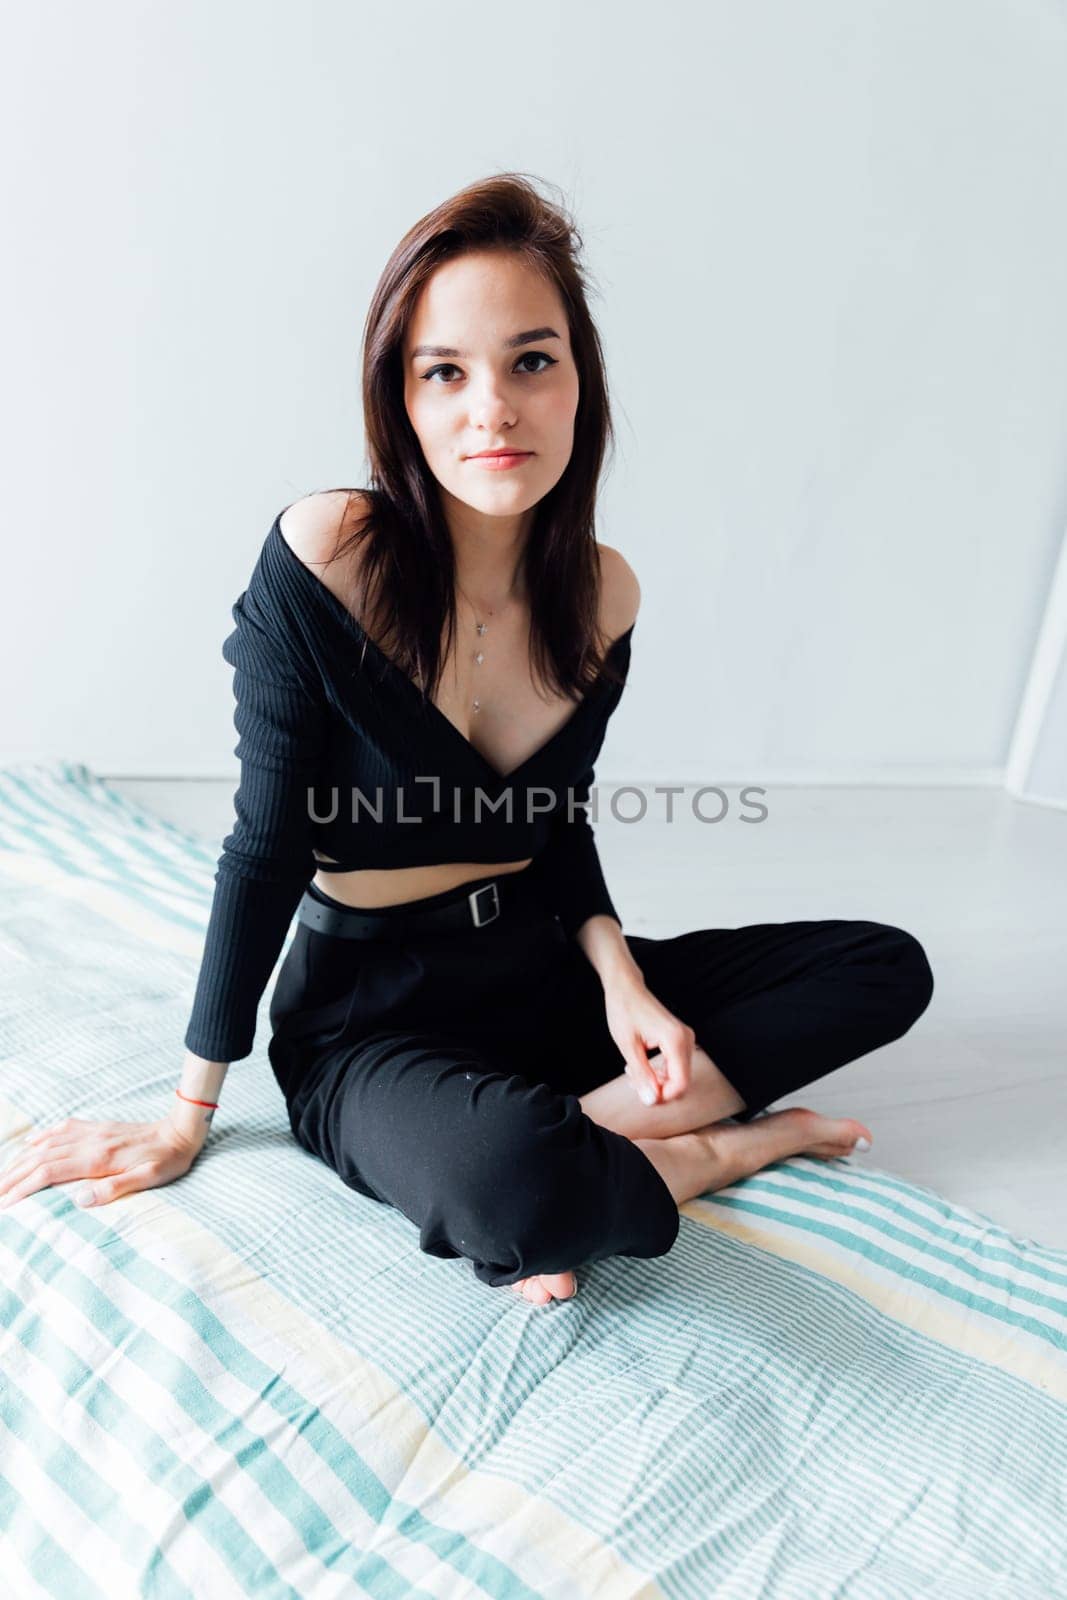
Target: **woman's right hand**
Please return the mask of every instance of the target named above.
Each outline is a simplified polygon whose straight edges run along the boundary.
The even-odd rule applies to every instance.
[[[25,1140],[18,1154],[0,1176],[0,1210],[25,1197],[56,1184],[85,1180],[84,1187],[91,1192],[92,1200],[81,1200],[82,1189],[71,1192],[78,1204],[105,1204],[121,1196],[170,1183],[188,1172],[203,1144],[203,1139],[181,1133],[168,1117],[147,1123],[97,1122],[71,1117],[53,1128],[42,1130]]]

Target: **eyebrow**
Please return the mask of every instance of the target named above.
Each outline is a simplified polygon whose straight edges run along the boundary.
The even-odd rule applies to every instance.
[[[553,328],[546,326],[515,334],[503,341],[503,348],[508,349],[515,348],[536,341],[552,338],[560,339],[560,335]],[[424,356],[465,358],[466,353],[456,348],[439,345],[420,344],[414,348],[411,354],[411,360]]]

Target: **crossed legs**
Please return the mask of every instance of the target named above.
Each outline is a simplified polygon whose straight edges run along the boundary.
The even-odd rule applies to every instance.
[[[678,1206],[794,1154],[844,1155],[870,1130],[854,1120],[824,1118],[798,1105],[749,1123],[723,1120],[766,1107],[906,1032],[931,998],[932,976],[922,948],[907,931],[886,925],[838,920],[691,931],[665,940],[626,936],[654,994],[696,1030],[690,1087],[680,1100],[645,1108],[625,1075],[606,1029],[600,980],[581,954],[536,978],[480,966],[465,980],[465,949],[454,994],[466,1005],[475,994],[485,1039],[469,1032],[465,1013],[440,1010],[451,991],[448,972],[430,972],[427,993],[408,991],[412,975],[402,951],[375,953],[375,983],[360,984],[364,1010],[352,1003],[345,1030],[327,1035],[328,1059],[289,1105],[293,1134],[355,1190],[398,1208],[420,1227],[420,1248],[439,1256],[467,1255],[484,1283],[504,1279],[536,1302],[575,1292],[574,1273],[559,1267],[620,1253],[644,1258],[666,1253],[678,1229]],[[522,1265],[544,1267],[552,1260],[551,1275],[511,1279]]]
[[[749,1106],[765,1106],[904,1034],[929,1004],[934,978],[921,943],[904,928],[866,920],[827,919],[750,925],[734,929],[699,929],[664,940],[626,934],[628,945],[660,1000],[689,1022],[712,1051],[694,1046],[690,1087],[680,1100],[645,1108],[624,1074],[602,1083],[580,1098],[581,1109],[595,1122],[630,1139],[656,1169],[679,1206],[695,1195],[722,1187],[790,1155],[806,1153],[825,1159],[848,1154],[860,1137],[871,1139],[870,1131],[858,1120],[826,1118],[797,1105],[750,1123],[723,1122]],[[574,1275],[570,1271],[547,1279],[522,1279],[522,1293],[538,1302],[574,1292]],[[744,1100],[734,1083],[748,1090]],[[728,1077],[714,1064],[721,1059]]]
[[[624,1072],[579,1098],[583,1110],[595,1121],[633,1140],[662,1139],[732,1116],[745,1109],[745,1102],[698,1043],[692,1051],[690,1087],[680,1099],[648,1107],[638,1099],[633,1083]]]
[[[595,1122],[632,1140],[657,1170],[679,1205],[699,1194],[721,1188],[791,1155],[805,1153],[825,1159],[847,1155],[860,1137],[871,1139],[870,1129],[855,1119],[833,1119],[801,1107],[792,1107],[747,1125],[731,1125],[722,1121],[745,1109],[745,1102],[699,1044],[692,1051],[690,1086],[681,1099],[646,1108],[640,1100],[625,1072],[578,1098],[584,1112]],[[572,1297],[578,1287],[574,1271],[522,1279],[508,1287],[534,1304]]]

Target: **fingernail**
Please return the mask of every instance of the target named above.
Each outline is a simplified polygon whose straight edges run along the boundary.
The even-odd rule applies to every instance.
[[[88,1185],[75,1192],[73,1198],[76,1204],[80,1206],[86,1206],[94,1203],[95,1197],[93,1189]]]
[[[655,1090],[647,1086],[640,1091],[640,1097],[643,1103],[647,1106],[651,1106],[656,1104],[657,1099]]]
[[[871,1141],[862,1136],[857,1139],[853,1149],[863,1151],[868,1151],[871,1147]]]

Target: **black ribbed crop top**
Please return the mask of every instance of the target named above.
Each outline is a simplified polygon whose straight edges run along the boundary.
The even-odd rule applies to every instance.
[[[534,858],[531,868],[569,937],[594,913],[620,920],[605,883],[592,828],[584,811],[608,721],[621,696],[628,670],[633,626],[613,642],[607,654],[624,681],[615,685],[602,673],[563,725],[525,761],[502,775],[367,634],[341,600],[298,558],[281,533],[279,512],[267,536],[247,587],[231,608],[236,627],[223,642],[222,657],[232,666],[240,779],[234,796],[235,824],[222,843],[206,939],[184,1046],[204,1059],[229,1063],[251,1054],[259,1003],[302,894],[317,870],[384,868],[457,862],[504,862]],[[315,849],[337,864],[315,860]]]

